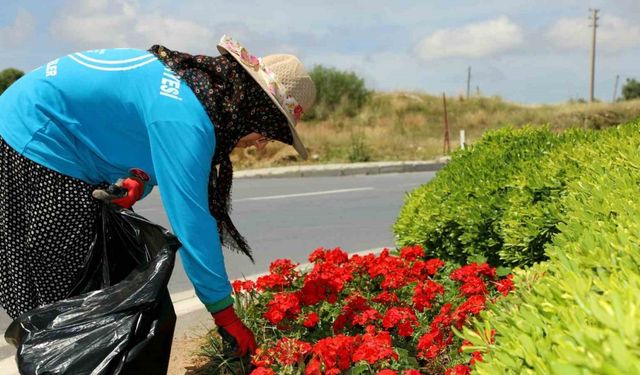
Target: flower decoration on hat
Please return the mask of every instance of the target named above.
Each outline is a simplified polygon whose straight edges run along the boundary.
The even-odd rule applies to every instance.
[[[275,73],[264,64],[263,60],[249,53],[247,49],[242,46],[236,41],[224,34],[219,43],[223,47],[231,53],[237,56],[239,61],[261,76],[264,80],[266,84],[267,92],[276,100],[279,105],[287,111],[296,124],[299,121],[304,112],[302,107],[293,96],[288,94],[286,89],[279,81]]]

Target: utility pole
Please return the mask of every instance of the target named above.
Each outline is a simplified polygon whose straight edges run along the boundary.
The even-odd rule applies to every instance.
[[[599,9],[589,9],[592,13],[591,17],[592,23],[591,27],[593,28],[592,35],[591,60],[590,74],[589,97],[589,103],[592,103],[594,100],[594,87],[595,65],[595,61],[596,39],[596,30],[598,26],[597,22],[599,19],[598,15]]]
[[[446,103],[446,97],[444,92],[442,96],[443,97],[444,113],[444,137],[443,154],[448,154],[450,151],[449,129],[448,117]]]
[[[470,96],[470,90],[471,72],[471,68],[469,65],[468,70],[467,85],[467,89],[466,96],[468,100]]]
[[[614,90],[613,95],[612,102],[615,102],[617,97],[618,86],[619,80],[619,75],[616,75],[615,83],[614,86]]]

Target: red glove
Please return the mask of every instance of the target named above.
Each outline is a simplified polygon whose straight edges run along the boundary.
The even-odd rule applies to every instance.
[[[117,185],[126,190],[126,194],[124,197],[111,200],[111,202],[120,206],[124,208],[130,209],[136,201],[137,201],[141,198],[144,192],[144,181],[135,176],[133,177],[129,177],[123,180],[118,180]]]
[[[236,349],[238,356],[242,357],[248,354],[253,354],[257,347],[254,335],[242,322],[237,316],[232,305],[218,312],[211,314],[216,324],[223,339],[229,343],[232,347]]]
[[[130,177],[124,179],[120,179],[114,184],[105,189],[98,189],[93,191],[92,195],[97,199],[113,203],[130,210],[134,203],[140,199],[144,193],[145,187],[145,183],[149,181],[149,176],[142,170],[138,168],[129,169]]]

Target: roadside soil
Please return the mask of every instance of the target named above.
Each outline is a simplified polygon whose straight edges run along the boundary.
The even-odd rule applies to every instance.
[[[202,375],[206,374],[208,358],[198,355],[200,348],[205,342],[205,338],[209,330],[213,329],[213,321],[207,312],[199,311],[179,318],[178,319],[171,349],[171,358],[169,361],[169,368],[168,375]]]

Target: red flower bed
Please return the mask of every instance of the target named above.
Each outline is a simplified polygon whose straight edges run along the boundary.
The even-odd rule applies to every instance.
[[[460,267],[435,259],[424,260],[424,249],[417,246],[402,249],[394,255],[386,249],[379,255],[351,256],[339,249],[328,250],[319,248],[308,257],[313,266],[309,271],[299,272],[291,260],[277,260],[271,264],[269,275],[261,277],[256,281],[235,281],[233,285],[237,302],[242,307],[244,321],[256,332],[260,347],[251,360],[255,368],[250,374],[341,374],[349,371],[353,374],[468,374],[474,362],[482,360],[482,352],[464,353],[461,349],[466,344],[455,334],[490,303],[513,289],[512,277],[498,278],[495,269],[485,264],[474,263]]]

